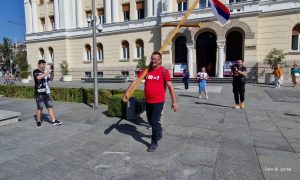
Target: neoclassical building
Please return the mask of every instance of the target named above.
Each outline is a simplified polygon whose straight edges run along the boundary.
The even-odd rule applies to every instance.
[[[300,0],[221,0],[231,11],[230,22],[222,26],[213,15],[208,0],[200,0],[199,4],[189,17],[187,23],[201,23],[200,27],[182,27],[175,37],[163,53],[163,65],[173,73],[176,65],[186,65],[191,74],[195,74],[202,67],[209,67],[209,76],[224,77],[223,67],[227,62],[242,59],[252,75],[256,77],[259,81],[263,81],[263,74],[269,70],[263,63],[264,58],[272,48],[281,48],[287,53],[286,64],[290,65],[295,62],[300,64]],[[104,77],[127,76],[134,78],[137,72],[136,66],[138,61],[145,55],[149,63],[150,54],[154,51],[158,51],[174,28],[162,25],[168,23],[176,23],[182,18],[185,12],[195,0],[96,0],[97,24],[103,24],[103,31],[97,33],[97,52],[98,76]],[[74,79],[92,76],[92,29],[91,24],[92,0],[24,0],[26,23],[26,42],[28,54],[28,60],[32,67],[36,67],[38,59],[45,59],[48,64],[54,64],[57,79],[61,78],[59,65],[63,60],[67,61]]]

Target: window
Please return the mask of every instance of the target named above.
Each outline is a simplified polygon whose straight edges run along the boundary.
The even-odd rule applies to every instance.
[[[99,21],[99,24],[104,24],[105,22],[104,13],[104,9],[97,9]]]
[[[86,17],[87,25],[88,27],[92,27],[92,21],[93,19],[91,10],[87,11],[86,12]]]
[[[103,45],[100,43],[98,43],[97,46],[97,61],[103,61]]]
[[[122,78],[123,77],[129,77],[129,71],[121,71]]]
[[[236,3],[243,2],[244,1],[244,2],[248,0],[230,0],[229,1],[229,3]]]
[[[84,72],[84,77],[92,77],[91,74],[91,72]]]
[[[141,59],[144,55],[144,44],[142,40],[140,39],[136,41],[136,49],[137,57],[136,55],[137,59]]]
[[[130,19],[130,5],[128,4],[123,4],[122,7],[123,11],[124,21],[129,21]]]
[[[122,44],[122,58],[125,59],[129,59],[129,43],[127,41],[123,41]]]
[[[41,59],[44,59],[44,49],[43,48],[39,48],[40,56]]]
[[[45,31],[45,18],[40,18],[40,20],[42,31]]]
[[[200,0],[199,4],[199,8],[202,9],[209,7],[210,7],[210,5],[209,0]]]
[[[51,30],[55,30],[55,21],[54,16],[49,16],[50,24]]]
[[[99,77],[103,77],[103,72],[97,72],[97,76]]]
[[[178,3],[178,11],[186,11],[188,6],[188,4],[187,0],[179,0],[177,1]]]
[[[39,4],[41,5],[44,4],[44,0],[39,0]]]
[[[88,44],[86,44],[85,47],[85,60],[87,61],[91,61],[92,58],[91,53],[91,46]]]
[[[144,19],[144,2],[137,2],[136,5],[137,9],[137,13],[138,19]]]
[[[53,3],[54,0],[50,0],[47,2],[52,3]]]
[[[54,52],[52,47],[50,47],[48,48],[49,52],[49,62],[52,63],[53,63],[54,59]]]
[[[292,50],[300,51],[300,24],[298,25],[297,25],[293,28],[292,33]]]

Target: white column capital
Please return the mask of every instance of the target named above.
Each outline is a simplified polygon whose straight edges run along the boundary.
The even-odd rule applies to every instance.
[[[218,48],[224,48],[225,46],[225,42],[227,41],[223,40],[218,40],[220,41],[216,41],[217,43]]]
[[[190,50],[194,49],[195,45],[195,43],[186,43],[186,45],[188,49],[189,50]]]

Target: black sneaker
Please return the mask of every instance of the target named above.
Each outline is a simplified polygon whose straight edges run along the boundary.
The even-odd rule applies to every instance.
[[[41,121],[37,121],[36,123],[38,128],[41,127]]]
[[[157,143],[151,143],[147,150],[149,152],[154,152],[157,148],[158,147]]]
[[[53,126],[60,125],[63,123],[57,120],[56,119],[53,123]]]

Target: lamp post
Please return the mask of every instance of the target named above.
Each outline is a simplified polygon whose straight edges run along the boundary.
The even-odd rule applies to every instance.
[[[94,107],[93,107],[95,110],[99,108],[98,99],[98,74],[96,52],[96,27],[95,4],[95,0],[92,0],[92,19],[93,37],[93,67],[94,85]]]

